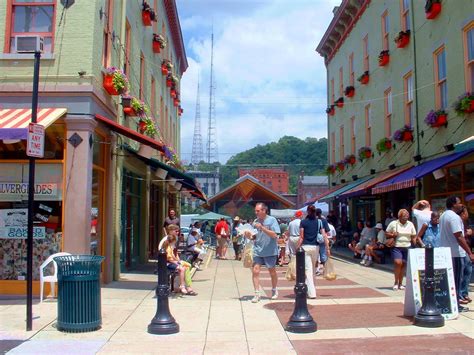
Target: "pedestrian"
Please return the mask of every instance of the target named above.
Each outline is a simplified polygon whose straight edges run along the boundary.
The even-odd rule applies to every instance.
[[[373,242],[366,246],[365,251],[366,261],[364,265],[368,267],[372,265],[374,259],[376,263],[382,263],[383,257],[384,257],[385,247],[386,238],[382,223],[376,223],[375,229],[377,234],[376,238]]]
[[[360,239],[354,248],[351,244],[349,247],[354,253],[359,255],[363,259],[359,264],[364,265],[367,259],[365,257],[364,259],[366,246],[370,244],[375,242],[377,232],[372,226],[371,221],[366,221],[365,226],[362,230],[360,234]]]
[[[426,200],[421,200],[417,202],[412,206],[412,212],[413,216],[416,220],[416,228],[417,232],[419,232],[424,224],[429,224],[431,217],[431,208],[430,203]]]
[[[439,216],[439,212],[431,212],[431,217],[429,223],[423,223],[420,230],[419,230],[416,238],[415,245],[418,245],[424,248],[426,244],[431,244],[433,248],[440,246],[440,239]]]
[[[165,219],[163,227],[166,228],[170,225],[172,224],[177,226],[180,227],[180,221],[178,217],[177,218],[176,213],[174,209],[170,209],[168,215]]]
[[[469,257],[460,246],[460,255],[464,255],[464,259],[462,277],[460,287],[460,296],[459,303],[463,305],[470,303],[472,300],[469,296],[469,284],[471,279],[472,269],[472,263]],[[469,226],[469,215],[466,206],[462,206],[459,213],[458,213],[461,218],[463,222],[464,228],[464,235],[466,242],[470,248],[472,247],[471,243],[470,243],[473,231]]]
[[[333,225],[329,219],[327,219],[329,228],[331,230],[327,234],[329,242],[329,248],[330,248],[336,243],[337,233],[337,232],[334,225]]]
[[[232,230],[231,232],[232,236],[232,242],[235,255],[235,260],[241,260],[241,256],[242,236],[239,232],[238,229],[241,225],[240,218],[239,216],[236,216],[233,221]]]
[[[458,302],[461,298],[460,293],[460,286],[462,281],[463,261],[460,251],[461,247],[466,253],[472,262],[474,259],[474,255],[471,250],[464,237],[464,228],[462,220],[458,214],[462,209],[461,201],[459,197],[455,196],[451,196],[446,199],[446,206],[447,210],[441,215],[440,222],[440,247],[448,247],[451,249],[452,263],[457,296]],[[468,311],[468,308],[463,306],[458,303],[458,308],[459,312],[464,312]]]
[[[226,260],[226,256],[228,245],[230,233],[229,231],[229,227],[224,217],[222,217],[215,227],[215,233],[217,237],[217,258]]]
[[[322,222],[322,226],[325,231],[324,241],[318,245],[319,251],[315,266],[316,270],[316,274],[317,276],[321,275],[323,271],[322,268],[330,255],[329,240],[328,236],[330,232],[328,221],[322,216],[322,211],[320,208],[316,208],[315,211],[316,217]]]
[[[305,219],[301,221],[300,228],[300,237],[298,243],[297,248],[302,247],[305,252],[305,273],[307,289],[307,294],[308,298],[312,299],[316,298],[316,289],[314,283],[314,278],[313,267],[316,263],[319,254],[320,246],[327,240],[326,231],[323,226],[322,220],[317,217],[316,212],[316,208],[311,204],[307,209],[307,215]]]
[[[268,208],[264,203],[258,202],[255,207],[255,213],[257,218],[253,221],[253,226],[257,231],[254,242],[253,253],[253,261],[252,276],[255,294],[252,300],[253,304],[260,301],[260,281],[259,277],[262,265],[266,266],[270,274],[272,286],[272,294],[271,299],[273,300],[278,298],[278,293],[277,286],[278,278],[275,267],[276,265],[278,254],[278,246],[277,241],[280,230],[277,220],[272,216],[268,215]],[[246,231],[244,235],[248,238],[253,238],[250,231]]]
[[[409,249],[416,236],[416,231],[412,222],[408,220],[409,218],[409,212],[405,209],[400,209],[398,213],[398,220],[393,221],[389,224],[385,233],[387,238],[395,238],[395,244],[391,251],[394,264],[394,275],[395,279],[393,287],[393,290],[404,290],[403,281],[407,259]]]
[[[290,222],[288,228],[288,237],[289,235],[288,243],[288,247],[290,260],[296,255],[297,245],[297,244],[299,240],[300,227],[301,219],[303,215],[303,211],[297,210],[294,215],[294,216]]]

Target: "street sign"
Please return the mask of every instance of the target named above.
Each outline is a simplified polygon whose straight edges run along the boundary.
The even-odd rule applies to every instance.
[[[27,156],[40,158],[44,158],[44,126],[34,123],[30,123],[28,127],[27,148]]]

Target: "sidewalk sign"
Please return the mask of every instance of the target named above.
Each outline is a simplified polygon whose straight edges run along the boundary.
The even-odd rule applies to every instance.
[[[28,127],[27,146],[27,150],[26,154],[31,157],[44,158],[44,131],[45,133],[44,127],[40,124],[34,123],[30,123]]]
[[[444,247],[439,248],[434,248],[434,268],[435,290],[435,296],[436,304],[441,313],[446,320],[457,318],[458,312],[456,296],[456,292],[450,248]],[[404,305],[404,316],[415,316],[422,305],[422,297],[425,266],[425,250],[421,248],[409,250],[406,277],[406,287]]]

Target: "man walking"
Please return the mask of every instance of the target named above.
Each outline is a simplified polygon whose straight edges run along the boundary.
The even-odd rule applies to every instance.
[[[463,259],[460,254],[460,247],[465,251],[472,261],[474,261],[474,256],[464,237],[464,229],[461,217],[457,214],[461,209],[462,207],[460,198],[456,196],[449,196],[446,201],[446,206],[447,210],[443,213],[440,219],[440,247],[449,247],[451,250],[453,268],[458,304],[459,312],[465,312],[469,309],[459,304],[460,295],[459,293],[462,276],[462,263]]]
[[[257,219],[253,222],[253,226],[257,231],[254,244],[253,255],[253,264],[252,275],[255,294],[252,300],[253,304],[260,301],[260,282],[259,277],[262,264],[268,268],[271,277],[272,289],[272,294],[271,299],[278,299],[277,283],[278,279],[275,267],[276,265],[278,254],[278,246],[277,241],[280,230],[278,222],[274,217],[267,215],[268,211],[268,207],[263,203],[257,203],[255,207],[255,212]],[[246,232],[246,236],[250,237],[249,232]]]
[[[226,256],[229,239],[230,234],[229,227],[226,221],[225,222],[225,218],[221,218],[219,222],[216,224],[214,233],[215,232],[217,239],[217,248],[216,252],[218,260],[219,259],[226,259]]]
[[[299,210],[298,209],[295,213],[294,217],[288,226],[288,235],[289,233],[288,246],[290,259],[293,258],[296,254],[296,247],[299,240],[300,227],[301,219],[303,215],[303,212]]]

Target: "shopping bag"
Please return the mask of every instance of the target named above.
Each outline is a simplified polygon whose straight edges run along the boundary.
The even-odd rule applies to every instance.
[[[335,270],[334,265],[331,258],[328,258],[324,265],[324,270],[323,277],[327,280],[331,281],[336,280],[337,276]]]
[[[288,268],[286,272],[285,278],[289,281],[292,281],[296,279],[296,257],[293,256],[291,259],[290,263],[288,264]]]
[[[243,255],[244,255],[242,259],[244,268],[251,268],[253,265],[253,248],[252,244],[247,244],[244,249]]]

